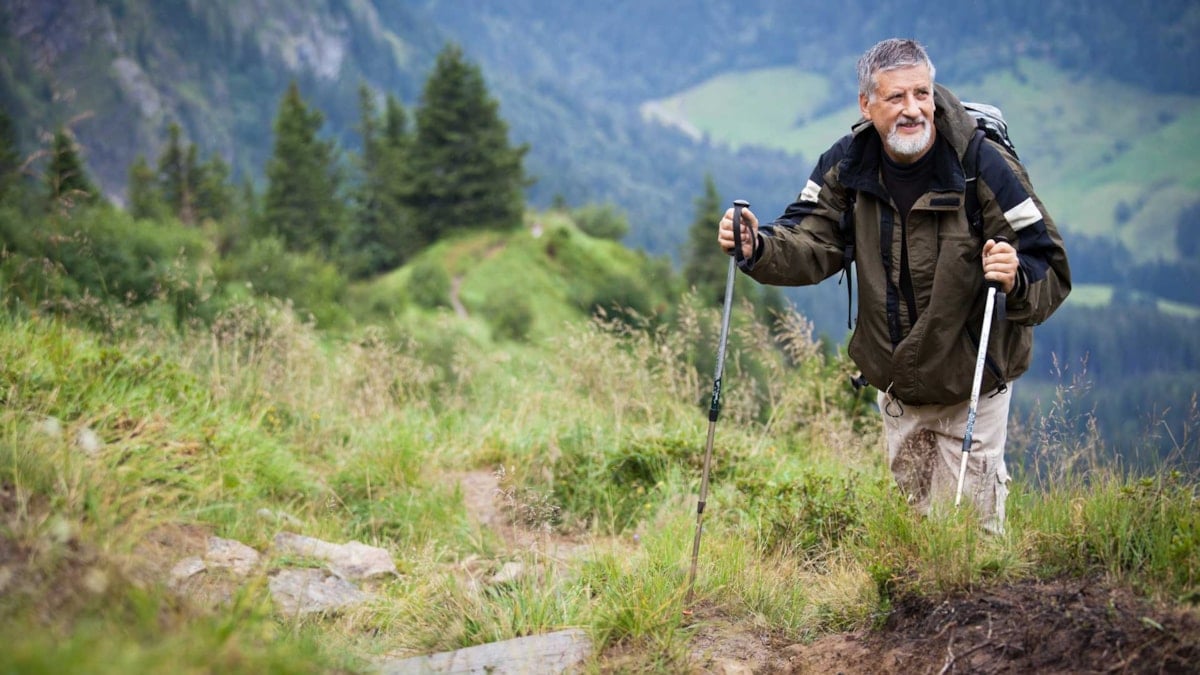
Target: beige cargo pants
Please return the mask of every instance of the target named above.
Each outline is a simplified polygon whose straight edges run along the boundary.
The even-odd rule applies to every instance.
[[[962,454],[962,446],[970,402],[950,405],[908,405],[880,391],[878,402],[884,424],[888,461],[895,480],[910,505],[921,514],[953,509]],[[1004,457],[1011,392],[1011,387],[1003,391],[980,394],[963,490],[963,506],[971,500],[985,530],[998,534],[1003,532],[1009,479]]]

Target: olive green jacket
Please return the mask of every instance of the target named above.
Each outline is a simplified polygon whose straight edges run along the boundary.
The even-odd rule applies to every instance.
[[[803,191],[778,219],[762,226],[748,274],[761,283],[780,285],[815,284],[842,271],[845,245],[853,237],[858,297],[857,320],[848,351],[869,383],[909,404],[956,403],[970,399],[986,296],[981,257],[985,240],[1003,236],[1017,248],[1020,268],[1017,283],[1007,298],[1007,318],[992,321],[982,391],[989,392],[1024,374],[1031,361],[1032,327],[1046,320],[1064,300],[1070,291],[1070,270],[1061,237],[1019,162],[990,140],[980,145],[977,185],[966,176],[961,161],[976,128],[976,122],[952,93],[939,85],[935,87],[934,178],[903,222],[881,179],[882,141],[870,122],[861,121],[822,156]],[[975,188],[982,215],[982,232],[968,223],[964,190]],[[844,236],[840,216],[849,205],[854,209],[855,230]]]

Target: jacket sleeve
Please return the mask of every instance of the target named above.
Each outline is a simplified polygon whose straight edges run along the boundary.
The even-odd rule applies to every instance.
[[[838,163],[844,156],[852,137],[847,135],[823,154],[799,195],[777,219],[760,227],[758,252],[747,274],[763,284],[798,286],[816,284],[842,270],[844,244],[841,229],[841,213],[847,206],[847,192],[836,181]]]
[[[1007,320],[1024,325],[1036,325],[1045,321],[1064,301],[1071,289],[1071,276],[1066,252],[1060,234],[1042,202],[1035,193],[1024,167],[1014,158],[1001,151],[989,141],[981,147],[979,162],[979,195],[986,237],[1004,236],[1012,241],[1018,252],[1019,269],[1017,284],[1007,298]]]

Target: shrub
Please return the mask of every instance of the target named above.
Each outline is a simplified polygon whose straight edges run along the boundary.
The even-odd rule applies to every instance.
[[[445,268],[436,262],[428,259],[423,259],[413,264],[410,273],[408,288],[409,296],[418,305],[430,309],[450,306],[451,279]]]
[[[342,306],[347,286],[346,280],[333,265],[320,259],[314,254],[288,251],[280,239],[273,236],[252,240],[246,248],[235,253],[225,260],[219,275],[224,283],[247,282],[254,294],[258,295],[291,300],[298,311],[311,314],[319,326],[326,327],[339,325],[346,321],[346,312]]]
[[[748,497],[747,512],[756,514],[757,521],[754,525],[759,545],[764,551],[813,555],[833,550],[845,541],[850,541],[861,532],[860,496],[857,492],[853,475],[839,480],[814,473],[806,473],[794,479],[784,476],[774,476],[762,471],[744,476],[737,481],[739,490]]]
[[[124,212],[103,206],[75,210],[69,218],[47,217],[33,224],[10,208],[0,213],[0,233],[6,252],[3,264],[8,302],[19,300],[30,306],[46,306],[60,312],[83,306],[114,304],[133,306],[164,300],[175,308],[177,322],[200,310],[212,295],[211,280],[206,264],[211,252],[201,231],[183,228],[173,222],[135,221]]]
[[[594,204],[589,204],[572,211],[572,216],[580,230],[592,237],[615,240],[619,240],[628,234],[630,227],[627,217],[611,204],[598,205]]]
[[[507,291],[490,293],[483,312],[488,321],[495,339],[520,342],[528,338],[534,319],[534,312],[525,296]]]

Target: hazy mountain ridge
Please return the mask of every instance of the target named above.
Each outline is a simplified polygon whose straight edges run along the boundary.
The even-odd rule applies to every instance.
[[[171,121],[178,121],[204,153],[218,152],[242,175],[259,175],[270,147],[270,127],[282,92],[291,78],[301,82],[309,95],[322,102],[331,134],[345,138],[357,114],[354,92],[361,81],[412,99],[443,40],[427,21],[411,19],[403,10],[380,11],[370,2],[345,2],[256,0],[250,3],[144,2],[114,0],[68,0],[55,6],[34,2],[18,2],[0,12],[9,69],[2,81],[5,100],[16,104],[23,140],[29,141],[82,113],[89,117],[72,125],[103,188],[113,196],[123,193],[126,169],[137,154],[155,156]]]
[[[0,72],[0,94],[15,107],[24,142],[77,115],[88,116],[74,125],[100,184],[111,194],[121,194],[128,165],[138,153],[154,157],[170,121],[178,120],[203,153],[220,152],[240,175],[260,176],[271,143],[270,124],[284,86],[293,77],[327,119],[327,129],[347,150],[356,147],[356,87],[363,81],[414,106],[435,52],[448,40],[456,41],[482,66],[516,142],[529,142],[528,171],[539,180],[529,191],[534,205],[546,205],[558,195],[572,203],[611,201],[630,213],[633,229],[626,242],[660,254],[676,255],[705,173],[712,173],[725,196],[752,196],[771,211],[791,198],[814,159],[751,146],[735,150],[648,122],[638,112],[644,102],[669,96],[720,74],[776,65],[829,73],[829,99],[853,101],[853,59],[874,40],[892,34],[914,35],[930,46],[942,79],[971,83],[1030,54],[1162,91],[1199,92],[1200,75],[1176,66],[1200,55],[1189,27],[1200,27],[1200,9],[1187,2],[1139,3],[1100,10],[1064,2],[1011,2],[967,10],[955,3],[899,3],[883,8],[767,0],[695,2],[684,8],[665,0],[617,0],[602,7],[523,0],[495,4],[458,0],[422,0],[400,4],[369,0],[326,0],[229,2],[108,0],[68,0],[59,3],[15,2],[0,10],[5,67]]]

